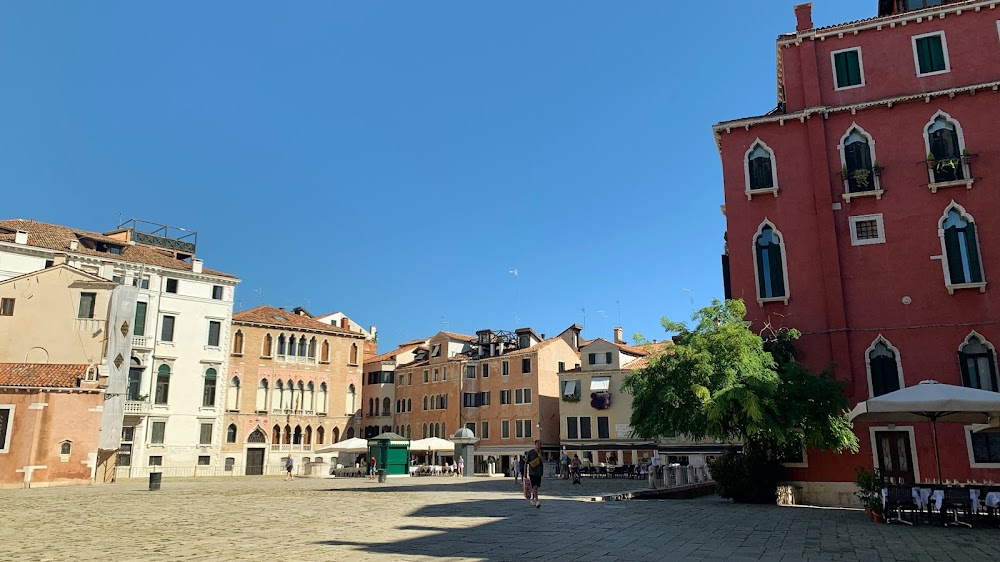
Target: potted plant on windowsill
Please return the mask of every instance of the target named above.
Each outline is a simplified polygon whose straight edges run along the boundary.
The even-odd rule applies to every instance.
[[[591,404],[594,409],[603,410],[609,409],[611,400],[610,393],[606,392],[595,392],[591,394]]]
[[[928,169],[934,169],[936,161],[936,159],[935,155],[931,152],[927,153],[927,157],[926,161]]]
[[[871,175],[871,171],[867,169],[858,169],[851,172],[851,177],[855,182],[858,187],[863,190],[867,190],[869,186],[869,180]]]
[[[962,149],[962,162],[968,165],[975,155],[967,148]]]

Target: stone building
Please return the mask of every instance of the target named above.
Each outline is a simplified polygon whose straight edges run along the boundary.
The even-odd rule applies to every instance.
[[[427,344],[429,340],[416,340],[399,345],[395,350],[367,359],[364,366],[363,397],[364,395],[363,414],[364,435],[376,435],[383,432],[391,431],[408,438],[405,425],[401,426],[394,416],[409,411],[412,407],[412,397],[408,404],[403,398],[396,399],[396,366],[413,362],[419,349]]]
[[[221,447],[225,472],[251,475],[278,472],[284,459],[291,455],[297,466],[330,461],[313,455],[312,451],[345,438],[353,437],[360,431],[361,383],[361,365],[365,339],[364,334],[314,320],[307,315],[269,306],[261,306],[234,314],[232,337],[230,341],[230,366],[225,392],[224,439]]]

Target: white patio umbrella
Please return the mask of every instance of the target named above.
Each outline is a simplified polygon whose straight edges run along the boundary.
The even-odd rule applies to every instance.
[[[974,424],[988,424],[993,420],[1000,418],[1000,393],[965,387],[939,383],[931,379],[915,385],[861,402],[851,411],[850,420],[858,422],[931,422],[937,469],[938,482],[941,483],[941,472],[936,425],[938,421],[953,423]]]
[[[436,437],[431,437],[412,441],[409,448],[414,451],[429,451],[438,452],[455,450],[455,443],[448,440]]]
[[[368,447],[367,440],[358,438],[350,438],[315,451],[318,454],[324,454],[344,452],[353,453],[368,452]]]

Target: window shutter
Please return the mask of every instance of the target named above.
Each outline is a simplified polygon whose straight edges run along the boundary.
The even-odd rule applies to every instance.
[[[933,68],[931,49],[931,37],[917,39],[917,47],[918,61],[921,74],[931,72]]]
[[[957,228],[951,227],[946,229],[944,234],[945,242],[946,257],[949,269],[950,283],[957,284],[965,283],[964,271],[962,263],[961,250],[958,237],[959,235]]]
[[[963,386],[972,388],[971,379],[968,366],[968,355],[960,351],[958,354],[960,365]]]
[[[995,355],[993,352],[988,352],[987,361],[989,365],[990,375],[992,382],[992,387],[996,392],[1000,392],[1000,388],[997,384],[997,377]]]
[[[589,364],[593,365],[594,364],[596,363],[596,353],[590,353],[589,356]]]
[[[767,294],[766,286],[764,281],[767,270],[766,265],[763,260],[763,249],[760,244],[755,242],[755,248],[758,276],[758,295],[762,298],[768,298],[774,295]]]
[[[861,79],[859,57],[858,51],[851,51],[844,53],[847,69],[848,85],[856,85],[861,84]]]
[[[769,265],[771,273],[771,280],[773,296],[778,297],[785,296],[785,291],[784,274],[782,262],[781,248],[778,244],[771,242],[769,250]]]
[[[873,394],[877,397],[894,391],[899,390],[898,371],[894,358],[886,357],[876,357],[870,361]]]
[[[605,357],[606,361],[606,364],[611,364],[612,362],[612,353],[610,352],[606,352]]]
[[[886,393],[883,383],[884,380],[883,365],[881,358],[877,357],[869,360],[873,397],[877,397]]]
[[[936,36],[934,37],[929,37],[925,40],[927,44],[929,60],[931,66],[930,70],[935,71],[944,69],[946,65],[944,59],[942,42],[940,36]]]
[[[969,267],[971,276],[970,282],[983,282],[981,266],[979,259],[979,253],[976,235],[975,225],[969,222],[965,228],[964,232],[968,254]]]
[[[847,52],[843,53],[839,53],[835,55],[836,70],[837,86],[842,88],[850,85],[847,60]]]

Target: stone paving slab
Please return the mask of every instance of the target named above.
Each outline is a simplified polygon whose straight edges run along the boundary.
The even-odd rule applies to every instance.
[[[551,479],[543,481],[542,508],[533,510],[510,479],[428,477],[393,479],[384,484],[356,479],[298,479],[288,482],[272,476],[209,480],[165,480],[159,493],[145,491],[145,483],[133,482],[104,486],[0,491],[0,560],[36,561],[97,559],[118,561],[321,560],[365,561],[370,560],[774,560],[778,561],[845,560],[1000,560],[1000,529],[971,529],[873,524],[856,510],[734,505],[714,497],[686,500],[642,500],[591,503],[590,497],[635,489],[635,481],[585,480],[582,486]]]

